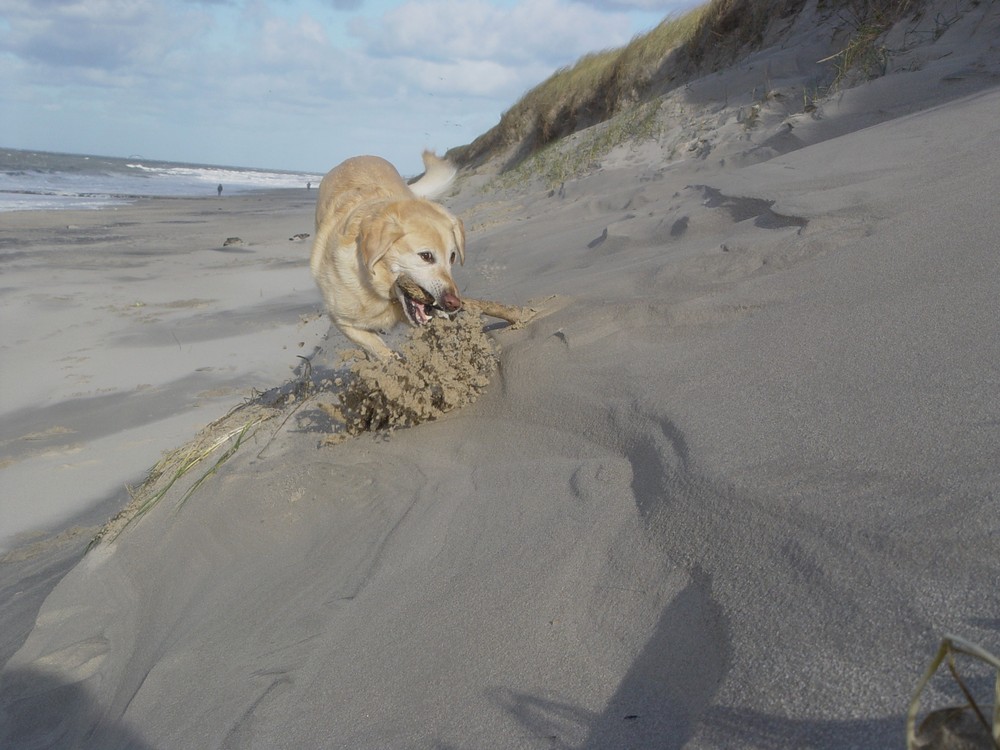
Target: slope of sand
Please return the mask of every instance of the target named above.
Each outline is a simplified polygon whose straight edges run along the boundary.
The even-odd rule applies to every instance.
[[[448,201],[470,229],[469,260],[458,272],[464,294],[538,306],[542,314],[520,331],[493,326],[500,368],[480,400],[429,424],[319,447],[331,426],[310,399],[265,424],[182,505],[179,494],[195,474],[113,541],[93,548],[49,593],[26,640],[5,666],[0,694],[0,737],[5,747],[690,748],[901,747],[907,701],[943,633],[953,632],[1000,652],[1000,462],[1000,177],[1000,17],[994,4],[972,5],[912,64],[872,83],[843,91],[810,116],[789,111],[773,96],[752,128],[737,119],[736,82],[745,81],[746,66],[733,70],[729,103],[685,92],[703,113],[660,141],[617,150],[586,178],[491,193],[469,183]],[[766,66],[781,87],[812,79],[818,44],[807,23],[798,41],[745,64]],[[338,338],[333,334],[312,369],[333,372]],[[927,706],[957,702],[944,680],[935,682]],[[969,686],[988,698],[987,674],[970,668]],[[12,595],[3,609],[24,612],[32,597]]]

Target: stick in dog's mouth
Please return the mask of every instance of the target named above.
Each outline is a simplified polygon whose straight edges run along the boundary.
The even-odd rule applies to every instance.
[[[407,318],[412,325],[419,326],[427,323],[434,314],[448,314],[438,307],[432,294],[420,286],[408,276],[402,275],[396,281],[396,288],[397,296]]]

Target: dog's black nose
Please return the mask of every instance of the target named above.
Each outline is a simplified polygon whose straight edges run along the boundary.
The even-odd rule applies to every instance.
[[[444,310],[449,313],[453,313],[456,312],[462,308],[462,301],[458,296],[449,291],[445,291],[441,296],[441,305]]]

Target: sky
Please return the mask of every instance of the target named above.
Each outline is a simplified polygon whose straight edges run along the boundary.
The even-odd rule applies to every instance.
[[[0,147],[325,173],[346,157],[370,152],[390,159],[405,175],[421,172],[420,151],[429,147],[441,153],[483,134],[531,87],[588,52],[620,46],[665,18],[701,4],[700,0],[0,0]]]

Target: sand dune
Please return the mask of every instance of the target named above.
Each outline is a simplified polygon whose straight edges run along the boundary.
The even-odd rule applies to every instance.
[[[826,100],[816,113],[791,112],[792,89],[813,75],[818,43],[806,22],[800,40],[673,95],[702,116],[660,140],[620,148],[579,179],[484,190],[474,175],[447,202],[470,227],[468,262],[458,273],[463,294],[537,306],[540,316],[519,330],[490,325],[501,359],[491,384],[476,402],[416,427],[322,445],[331,425],[314,397],[283,407],[181,505],[194,471],[142,518],[73,564],[72,540],[16,549],[3,565],[6,664],[0,689],[0,736],[5,747],[700,748],[902,747],[907,701],[942,635],[951,631],[999,652],[1000,324],[1000,150],[1000,16],[994,3],[971,4],[937,41],[908,51],[907,67]],[[234,366],[233,388],[253,374],[278,387],[303,339],[317,381],[335,375],[343,339],[310,321],[308,339],[295,321],[320,305],[298,243],[270,270],[231,263],[242,293],[184,281],[196,253],[171,259],[174,275],[129,269],[158,301],[228,299],[219,309],[192,304],[178,321],[200,340],[272,361],[268,367]],[[34,417],[26,394],[16,413],[19,433],[68,426],[52,440],[90,444],[133,427],[159,432],[151,421],[106,422],[67,393],[64,406]],[[204,238],[252,234],[271,210],[282,217],[281,236],[307,229],[311,208],[298,197],[273,194],[243,216],[206,218]],[[748,65],[768,67],[787,95],[770,99],[752,128],[737,118]],[[154,203],[116,212],[144,224],[187,215],[192,206]],[[134,328],[103,325],[109,355],[145,346]],[[131,378],[105,362],[91,377],[124,389]],[[944,680],[934,685],[928,707],[958,702]],[[969,684],[988,699],[988,674],[972,667]],[[24,271],[42,277],[67,263],[61,256]],[[158,311],[147,330],[169,332],[171,309]],[[169,390],[184,378],[170,371],[154,382]],[[731,81],[728,106],[709,92]],[[190,410],[180,396],[162,420]],[[97,454],[114,463],[117,449],[103,446]],[[4,472],[38,459],[22,454]]]

